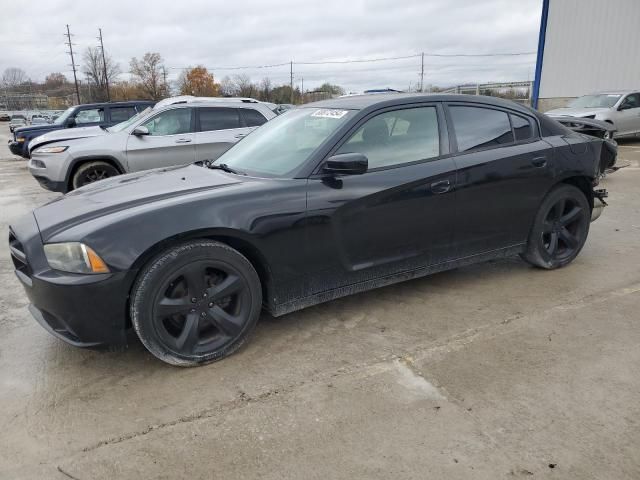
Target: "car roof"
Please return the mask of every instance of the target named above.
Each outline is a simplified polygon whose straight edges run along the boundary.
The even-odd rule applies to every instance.
[[[589,95],[603,95],[620,94],[618,95],[633,93],[640,91],[640,89],[636,90],[616,90],[606,91],[596,92],[588,94]]]
[[[156,102],[149,100],[130,100],[132,101],[110,102],[92,103],[75,105],[72,107],[94,107],[115,106],[119,106],[135,104],[145,104],[152,105]]]
[[[379,94],[357,95],[324,100],[303,105],[300,107],[323,108],[330,108],[356,110],[361,110],[372,107],[384,107],[414,103],[429,102],[462,102],[483,104],[504,107],[531,114],[531,110],[527,107],[512,101],[495,97],[471,95],[431,93],[377,93]]]

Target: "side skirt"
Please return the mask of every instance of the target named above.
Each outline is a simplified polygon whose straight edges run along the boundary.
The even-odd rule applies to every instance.
[[[268,311],[276,317],[322,303],[350,295],[425,276],[445,271],[491,260],[510,257],[522,252],[526,244],[523,243],[508,247],[428,266],[414,269],[329,290],[315,294],[282,304],[273,305]]]

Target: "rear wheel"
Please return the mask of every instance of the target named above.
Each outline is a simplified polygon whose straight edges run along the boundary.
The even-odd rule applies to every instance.
[[[101,161],[95,161],[93,162],[88,162],[81,165],[75,172],[72,178],[72,183],[73,189],[79,188],[87,184],[100,180],[115,176],[120,174],[117,168],[107,162]]]
[[[589,229],[591,212],[589,204],[583,192],[575,186],[564,184],[553,189],[544,199],[536,216],[534,224],[529,236],[526,252],[521,257],[531,264],[539,268],[552,269],[562,267],[570,263],[579,253],[585,244]]]
[[[170,364],[181,366],[194,366],[221,359],[237,350],[246,340],[256,323],[261,310],[262,298],[259,277],[250,262],[241,254],[227,245],[212,241],[201,240],[187,243],[171,248],[152,261],[140,274],[132,291],[131,312],[132,323],[143,344],[156,357]]]

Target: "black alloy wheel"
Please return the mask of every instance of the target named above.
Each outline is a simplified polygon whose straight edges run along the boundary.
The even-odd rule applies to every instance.
[[[219,359],[230,354],[242,345],[258,319],[262,302],[260,281],[251,263],[237,251],[222,243],[204,240],[187,243],[173,248],[156,258],[140,275],[133,289],[131,311],[132,322],[142,342],[155,356],[171,364],[185,366],[201,364]]]
[[[590,226],[591,209],[585,194],[575,186],[567,184],[560,184],[550,191],[541,203],[530,232],[525,252],[521,255],[524,260],[537,267],[547,269],[553,269],[565,266],[577,256],[585,244]]]
[[[113,165],[106,162],[100,161],[91,162],[81,165],[73,175],[72,183],[74,189],[79,188],[90,183],[91,183],[121,174]]]

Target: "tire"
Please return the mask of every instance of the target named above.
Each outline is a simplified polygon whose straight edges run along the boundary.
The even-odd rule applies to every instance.
[[[115,176],[120,174],[119,170],[112,165],[104,161],[91,161],[83,164],[79,166],[73,175],[72,180],[72,185],[73,189],[76,189],[93,182]]]
[[[143,345],[157,358],[172,365],[188,367],[201,365],[221,359],[235,352],[247,339],[258,320],[262,304],[262,292],[259,277],[251,263],[236,250],[220,242],[205,240],[197,240],[175,246],[155,257],[140,273],[132,289],[130,313],[134,328]]]
[[[562,267],[572,262],[580,252],[586,241],[590,225],[591,209],[585,194],[575,186],[562,183],[549,192],[542,202],[535,218],[527,243],[525,252],[521,255],[524,260],[534,266],[545,269],[554,269]]]

